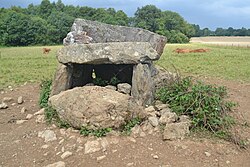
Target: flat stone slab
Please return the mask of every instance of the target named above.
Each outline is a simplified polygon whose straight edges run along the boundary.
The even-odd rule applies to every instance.
[[[149,42],[153,48],[157,51],[159,55],[161,55],[165,46],[167,39],[166,37],[140,28],[121,26],[113,25],[102,23],[95,21],[86,20],[77,18],[74,22],[71,29],[71,32],[68,33],[66,38],[63,40],[64,45],[70,45],[75,43],[79,44],[88,43],[98,43],[121,42]]]
[[[150,43],[146,42],[114,42],[112,43],[100,43],[80,44],[68,45],[59,50],[57,54],[57,58],[59,62],[65,64],[69,63],[86,64],[134,64],[145,63],[150,62],[154,60],[159,60],[160,56],[155,49],[153,49]]]

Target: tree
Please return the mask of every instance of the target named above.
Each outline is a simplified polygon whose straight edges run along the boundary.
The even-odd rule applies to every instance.
[[[116,21],[116,25],[128,26],[129,20],[128,16],[121,10],[119,10],[115,13],[115,17],[114,15]]]
[[[57,44],[61,43],[64,38],[65,38],[67,34],[70,30],[70,28],[74,20],[74,18],[62,12],[54,11],[50,14],[50,15],[47,20],[48,24],[50,24],[49,27],[49,32],[53,34],[49,34],[49,41],[53,44]]]
[[[137,27],[143,28],[149,30],[153,32],[156,32],[158,29],[157,19],[161,18],[161,10],[156,7],[157,6],[151,5],[147,5],[141,8],[138,8],[135,14],[134,21],[134,25]]]
[[[58,0],[55,5],[56,5],[56,10],[59,11],[63,12],[64,10],[65,5],[63,4],[61,0]]]
[[[42,1],[39,7],[39,15],[43,18],[45,19],[51,14],[53,7],[49,0],[42,0]]]

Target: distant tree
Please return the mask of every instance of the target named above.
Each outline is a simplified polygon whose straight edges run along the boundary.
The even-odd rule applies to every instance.
[[[29,15],[39,15],[39,10],[38,6],[34,6],[33,4],[29,4],[28,7],[27,9],[26,7],[25,13]]]
[[[49,0],[42,0],[42,1],[39,7],[39,14],[42,18],[46,19],[51,13],[53,8],[53,6],[50,2]]]
[[[157,20],[161,18],[162,14],[161,15],[161,10],[156,7],[157,6],[151,5],[147,5],[141,8],[138,8],[135,14],[134,21],[134,25],[137,27],[143,28],[149,30],[153,32],[156,32],[158,29],[158,25]]]
[[[129,22],[129,18],[128,17],[122,10],[118,10],[115,14],[115,16],[114,16],[116,21],[116,25],[128,26]]]
[[[55,5],[56,5],[56,10],[61,12],[65,11],[64,10],[65,5],[63,4],[61,0],[58,0]]]
[[[57,44],[62,43],[63,38],[65,37],[70,30],[71,26],[73,23],[74,19],[73,17],[66,14],[62,12],[54,11],[50,14],[50,15],[47,20],[48,24],[50,24],[49,28],[49,32],[53,34],[49,34],[49,41],[53,44]]]

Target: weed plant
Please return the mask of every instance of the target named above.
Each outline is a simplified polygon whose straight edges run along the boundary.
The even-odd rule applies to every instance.
[[[212,85],[208,85],[201,82],[195,82],[189,77],[186,78],[177,80],[176,81],[166,85],[157,91],[156,97],[164,103],[168,103],[173,112],[175,112],[179,115],[187,115],[191,118],[192,122],[192,128],[201,129],[205,129],[215,134],[219,137],[226,138],[230,135],[228,130],[234,123],[234,119],[228,114],[236,104],[232,102],[224,101],[227,96],[227,92],[226,88],[222,86],[218,87]]]

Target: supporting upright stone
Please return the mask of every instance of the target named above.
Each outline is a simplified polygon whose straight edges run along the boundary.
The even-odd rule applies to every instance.
[[[152,103],[154,100],[154,98],[155,86],[151,76],[151,65],[149,64],[139,64],[134,66],[132,81],[132,89],[131,94],[134,98],[138,105],[142,105],[144,106],[152,104]]]
[[[73,70],[72,66],[67,65],[59,64],[56,71],[53,82],[52,87],[51,93],[50,97],[51,96],[58,94],[63,91],[70,89],[72,85],[72,76]]]

